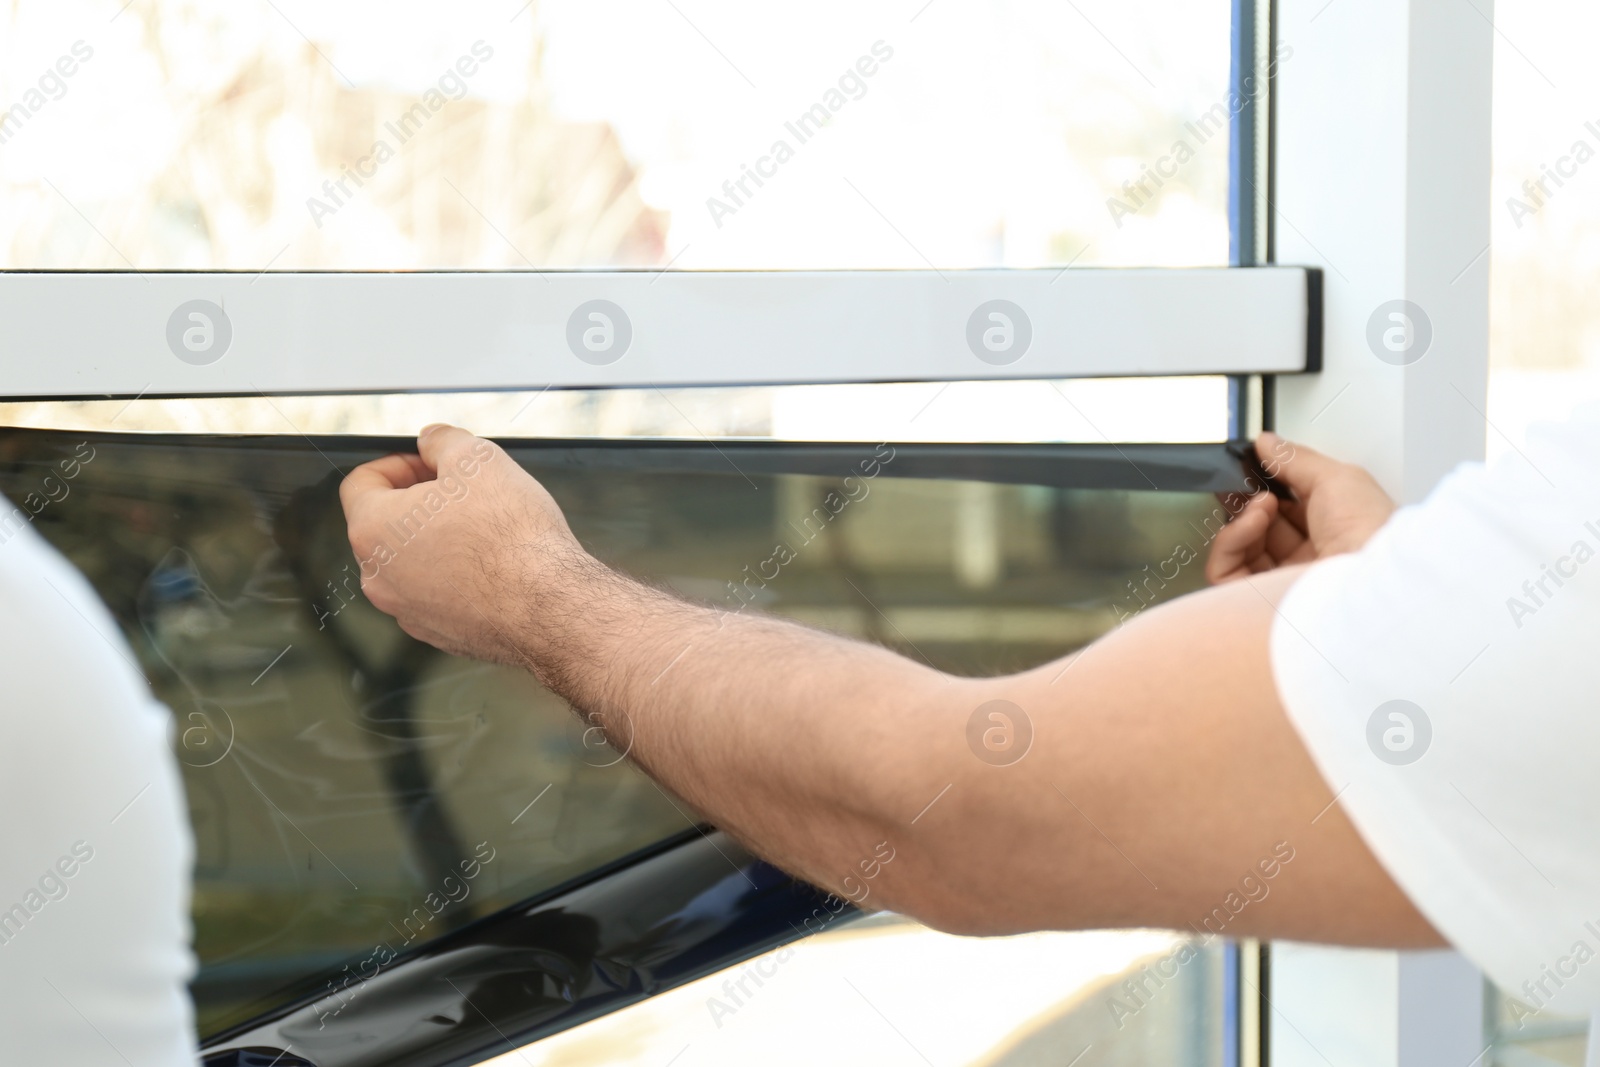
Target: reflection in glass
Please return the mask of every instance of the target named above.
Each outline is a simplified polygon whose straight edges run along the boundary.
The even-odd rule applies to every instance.
[[[1035,934],[997,938],[968,938],[936,933],[898,916],[881,914],[816,936],[489,1060],[484,1067],[553,1067],[600,1062],[612,1067],[659,1067],[673,1052],[689,1044],[698,1067],[744,1067],[749,1064],[918,1064],[919,1052],[944,1067],[1075,1067],[1127,1067],[1236,1067],[1227,1050],[1226,945],[1187,941],[1177,934],[1149,930]]]
[[[359,996],[361,975],[453,928],[693,829],[695,816],[636,772],[528,674],[451,657],[409,638],[362,597],[336,494],[341,473],[402,443],[358,438],[182,438],[12,430],[0,432],[0,491],[88,576],[121,625],[160,699],[172,709],[198,849],[194,914],[201,971],[194,986],[203,1033],[212,1033],[302,995]],[[746,605],[878,642],[957,673],[986,674],[1025,668],[1079,647],[1154,602],[1200,586],[1200,566],[1173,564],[1175,544],[1203,547],[1215,502],[1205,494],[1077,490],[895,477],[892,449],[863,445],[861,461],[834,477],[636,469],[625,457],[650,457],[650,444],[617,449],[623,463],[605,471],[578,469],[558,444],[511,443],[512,456],[544,481],[589,549],[619,567],[731,611]],[[63,478],[59,461],[75,456],[74,476]]]
[[[1487,1035],[1491,1042],[1485,1061],[1488,1067],[1584,1067],[1590,1027],[1588,1018],[1542,1010],[1536,1005],[1539,995],[1512,995],[1485,981]]]

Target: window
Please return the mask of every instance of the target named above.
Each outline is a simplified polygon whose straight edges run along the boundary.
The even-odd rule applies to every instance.
[[[1592,299],[1592,243],[1600,222],[1590,165],[1600,141],[1589,124],[1594,116],[1567,105],[1565,92],[1584,93],[1595,85],[1595,70],[1575,48],[1596,26],[1596,10],[1567,0],[1543,0],[1531,5],[1503,8],[1496,24],[1511,46],[1495,50],[1490,262],[1490,378],[1485,439],[1491,458],[1522,449],[1531,426],[1564,418],[1600,396],[1596,351],[1597,324]],[[1545,996],[1536,989],[1499,991],[1491,986],[1487,1011],[1494,1064],[1582,1064],[1589,1020],[1558,1015],[1541,1007]]]
[[[1077,265],[1218,265],[1228,263],[1228,119],[1230,7],[1228,1],[978,5],[912,0],[893,9],[828,0],[799,7],[693,0],[672,4],[622,0],[600,7],[577,0],[470,0],[444,7],[293,1],[224,6],[102,0],[70,7],[29,0],[7,7],[1,105],[9,110],[0,175],[0,267],[183,269],[392,269],[665,266],[694,269],[894,268]]]
[[[404,441],[287,436],[239,438],[12,430],[0,432],[0,490],[89,577],[120,623],[161,699],[173,709],[198,848],[194,910],[202,968],[194,989],[207,1037],[290,1010],[324,1025],[372,1025],[369,1013],[410,962],[488,936],[481,931],[615,869],[647,870],[678,842],[699,845],[719,886],[748,869],[736,845],[713,855],[691,815],[588,733],[562,702],[522,673],[454,659],[411,640],[361,598],[336,498],[339,473]],[[552,489],[580,538],[605,560],[732,611],[749,605],[880,642],[962,674],[1020,669],[1078,647],[1154,603],[1202,584],[1198,555],[1220,522],[1214,491],[1243,485],[1237,462],[1221,446],[990,446],[508,441],[513,456]],[[995,944],[1035,968],[1051,952],[1072,959],[1058,985],[1017,1000],[1012,1024],[993,1024],[995,1041],[1024,1040],[1030,1024],[1185,1049],[1194,1063],[1223,1063],[1226,948],[1191,946],[1175,990],[1150,999],[1166,983],[1139,976],[1182,948],[1170,935],[1097,934]],[[807,949],[807,959],[843,959],[872,945],[960,960],[987,949],[893,924],[837,936],[845,949]],[[575,1023],[532,995],[488,1019],[505,1034]],[[317,1046],[295,1045],[323,1066],[390,1061],[352,1058],[349,1045]],[[442,1029],[411,1054],[494,1037]],[[1145,982],[1147,1000],[1115,988],[1129,978]],[[588,976],[568,976],[575,998],[592,993]],[[561,970],[535,957],[519,973]],[[631,900],[661,876],[638,875]]]
[[[1258,1034],[1243,978],[1256,950],[1139,931],[966,942],[887,917],[829,925],[734,1027],[717,1028],[710,1001],[746,960],[791,939],[817,895],[754,860],[629,768],[524,675],[454,660],[418,646],[356,597],[333,492],[337,471],[405,442],[383,440],[444,416],[496,435],[556,493],[581,537],[601,556],[703,600],[744,603],[868,638],[958,672],[1005,671],[1059,655],[1201,580],[1197,558],[1219,520],[1213,493],[1241,485],[1234,442],[1264,410],[1246,375],[1316,369],[1320,336],[1318,275],[1294,270],[1062,273],[1067,267],[1218,267],[1265,262],[1266,113],[1232,91],[1269,76],[1264,3],[909,4],[896,13],[833,1],[790,10],[697,0],[676,3],[476,0],[444,10],[300,3],[198,11],[183,0],[107,1],[92,34],[54,7],[25,0],[11,10],[0,186],[0,315],[32,347],[5,390],[0,430],[0,491],[27,501],[46,461],[84,445],[95,455],[31,520],[93,578],[175,715],[200,848],[196,901],[201,1021],[211,1047],[292,1046],[324,1067],[471,1061],[560,1032],[514,1056],[599,1057],[676,1041],[676,1012],[706,1013],[725,1062],[739,1062],[759,1012],[799,1012],[845,964],[894,968],[931,1030],[889,1000],[863,1020],[945,1045],[937,1020],[970,1009],[944,988],[909,985],[911,965],[1014,968],[1037,982],[1007,987],[959,1053],[984,1064],[1079,1040],[1126,1062],[1236,1064]],[[573,307],[519,286],[628,285],[683,319],[641,334],[631,362],[577,364],[558,334]],[[169,351],[170,315],[223,286],[233,337],[214,363]],[[983,356],[969,325],[994,298],[1025,304],[1038,337],[1025,363]],[[477,311],[425,289],[325,304],[334,285],[412,286],[465,285]],[[704,271],[846,271],[733,277],[742,286],[834,285],[826,302],[742,289]],[[476,276],[279,276],[322,269],[495,272]],[[744,317],[760,328],[731,339],[694,332]],[[841,480],[869,457],[881,466],[860,494]],[[135,272],[61,277],[21,273],[61,267]],[[418,331],[409,314],[451,326],[449,337]],[[85,167],[82,144],[121,165]]]
[[[1205,945],[1160,931],[1036,934],[1000,939],[958,938],[926,931],[898,917],[880,916],[829,931],[661,995],[620,1013],[501,1055],[489,1067],[544,1067],[577,1062],[646,1067],[687,1046],[696,1063],[732,1066],[760,1062],[921,1063],[995,1065],[1080,1062],[1132,1067],[1157,1063],[1174,1067],[1232,1067],[1227,991],[1230,949],[1220,944]]]
[[[1595,84],[1596,73],[1575,47],[1596,28],[1596,10],[1567,0],[1544,0],[1504,10],[1496,23],[1514,44],[1495,51],[1490,264],[1491,376],[1489,414],[1495,428],[1484,430],[1490,456],[1522,447],[1527,428],[1538,422],[1559,419],[1600,395],[1596,374],[1597,325],[1592,303],[1592,244],[1600,219],[1591,162],[1600,140],[1586,124],[1594,118],[1566,96],[1575,90],[1582,99]]]
[[[1492,1045],[1486,1060],[1494,1067],[1584,1067],[1590,1021],[1585,1017],[1540,1010],[1536,1003],[1540,994],[1507,995],[1491,985],[1486,990],[1486,1036]]]

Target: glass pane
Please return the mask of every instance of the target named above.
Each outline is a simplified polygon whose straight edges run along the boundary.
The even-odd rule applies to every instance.
[[[4,491],[88,577],[121,624],[159,698],[173,710],[198,850],[193,911],[202,969],[195,988],[202,1034],[248,1018],[293,994],[318,991],[383,946],[396,955],[472,920],[690,828],[690,818],[652,784],[595,743],[562,702],[524,674],[454,659],[410,639],[362,598],[337,501],[337,472],[372,454],[333,450],[325,457],[296,437],[290,449],[236,448],[223,443],[122,446],[102,440],[6,436]]]
[[[352,970],[387,960],[464,923],[691,828],[690,815],[610,751],[597,747],[563,703],[522,673],[452,658],[413,641],[362,599],[335,492],[342,472],[402,443],[351,438],[190,438],[0,430],[0,489],[17,507],[0,512],[0,537],[28,520],[85,572],[119,621],[159,696],[173,711],[198,847],[194,909],[201,972],[194,989],[206,1033],[303,994],[325,992]],[[1200,566],[1177,564],[1179,543],[1201,554],[1220,509],[1208,494],[1077,490],[895,477],[893,456],[828,477],[615,469],[600,474],[563,465],[561,447],[521,442],[511,453],[550,487],[585,545],[611,563],[732,611],[746,604],[877,641],[959,673],[997,673],[1031,666],[1080,646],[1146,606],[1201,586]],[[770,575],[776,543],[794,557]],[[647,455],[645,443],[619,452]]]
[[[260,268],[588,267],[771,268],[1224,264],[1227,260],[1229,0],[956,3],[912,0],[889,7],[838,0],[759,4],[720,0],[462,0],[449,4],[290,1],[235,3],[16,0],[0,12],[0,97],[12,107],[0,135],[0,265],[13,267]]]
[[[1490,245],[1478,262],[1459,265],[1465,276],[1488,271],[1490,300],[1490,372],[1486,445],[1490,458],[1524,448],[1530,426],[1568,417],[1575,408],[1600,400],[1600,306],[1594,299],[1595,248],[1600,240],[1600,197],[1596,196],[1594,157],[1600,148],[1600,126],[1589,105],[1600,91],[1600,71],[1586,45],[1600,34],[1600,7],[1577,0],[1532,0],[1501,6],[1494,14],[1498,35],[1494,58]]]
[[[961,938],[934,932],[897,916],[883,915],[824,933],[613,1014],[493,1059],[484,1067],[548,1067],[599,1062],[618,1067],[659,1067],[675,1051],[688,1046],[697,1067],[804,1067],[824,1063],[969,1065],[973,1067],[1089,1067],[1235,1067],[1224,1060],[1224,948],[1153,930],[1034,934],[1003,938]]]
[[[1543,993],[1534,984],[1515,995],[1501,991],[1490,982],[1485,986],[1488,1002],[1487,1027],[1491,1044],[1485,1060],[1486,1067],[1585,1067],[1590,1019],[1580,1015],[1564,1015],[1540,1007],[1541,1003],[1554,989],[1546,978]]]
[[[1495,11],[1498,45],[1494,56],[1491,245],[1473,270],[1488,269],[1490,302],[1490,370],[1485,450],[1491,459],[1524,447],[1531,426],[1569,417],[1576,408],[1600,400],[1600,310],[1593,298],[1594,249],[1600,236],[1600,201],[1594,194],[1592,162],[1600,137],[1587,104],[1600,89],[1600,73],[1586,45],[1600,32],[1600,8],[1573,0],[1531,0]],[[1488,986],[1492,1049],[1485,1061],[1495,1067],[1580,1067],[1584,1062],[1588,1020],[1540,1008],[1550,989],[1501,990]]]
[[[1230,397],[1227,378],[1195,377],[667,389],[550,390],[525,392],[111,400],[0,402],[0,425],[134,432],[360,434],[406,437],[430,422],[447,421],[493,437],[588,438],[760,438],[825,441],[878,440],[941,442],[1219,442],[1228,438]]]

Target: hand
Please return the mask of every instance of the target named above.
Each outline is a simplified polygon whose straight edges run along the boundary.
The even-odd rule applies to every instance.
[[[374,606],[395,617],[405,632],[448,652],[530,668],[524,647],[536,601],[554,574],[571,573],[573,563],[587,559],[550,494],[497,446],[458,428],[435,424],[418,435],[418,455],[391,455],[358,467],[345,478],[340,490],[351,545],[360,564],[362,590]]]
[[[1304,446],[1294,445],[1272,433],[1262,433],[1255,444],[1267,472],[1292,490],[1298,500],[1285,503],[1267,491],[1256,492],[1214,539],[1206,567],[1207,580],[1218,584],[1292,564],[1307,563],[1327,556],[1358,550],[1388,519],[1396,507],[1378,483],[1361,467],[1337,461]]]

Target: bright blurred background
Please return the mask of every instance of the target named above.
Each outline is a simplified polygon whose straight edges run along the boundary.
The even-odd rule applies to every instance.
[[[1204,142],[1183,130],[1223,100],[1228,84],[1229,7],[1226,0],[1151,5],[998,3],[743,5],[727,1],[464,0],[450,5],[267,0],[224,5],[165,0],[54,3],[14,0],[1,15],[0,104],[23,103],[0,136],[0,267],[202,269],[853,268],[1225,264],[1227,257],[1227,132],[1210,125]],[[443,417],[498,435],[741,435],[926,440],[1219,440],[1227,434],[1226,389],[1221,379],[1063,383],[1069,401],[1045,383],[600,393],[286,401],[275,407],[253,400],[0,407],[3,422],[144,429],[235,430],[405,433]],[[1154,197],[1115,221],[1106,202],[1167,152],[1183,136],[1197,153]],[[730,216],[707,208],[782,138],[795,153]],[[804,142],[786,127],[820,102],[838,112]],[[76,46],[93,56],[38,95],[39,79]],[[407,113],[448,78],[432,112]]]
[[[1115,226],[1104,203],[1225,94],[1228,65],[1227,3],[1057,6],[1018,2],[867,5],[827,0],[796,9],[720,1],[465,0],[450,5],[290,0],[223,5],[166,0],[59,3],[17,0],[8,5],[1,100],[17,101],[80,39],[94,56],[3,145],[0,250],[8,267],[118,267],[207,269],[604,267],[761,268],[925,267],[1217,264],[1226,261],[1226,133],[1211,139],[1154,203]],[[782,137],[796,153],[746,206],[717,225],[705,203]],[[405,144],[388,128],[477,43],[479,66]],[[396,154],[350,202],[317,219],[306,204],[385,139]],[[856,78],[824,132],[802,144],[785,129],[876,47],[877,73]]]
[[[1528,0],[1496,6],[1490,265],[1491,271],[1489,455],[1495,455],[1522,441],[1530,424],[1563,417],[1578,405],[1600,399],[1600,303],[1591,291],[1600,263],[1600,161],[1560,166],[1576,175],[1546,182],[1554,196],[1530,197],[1523,184],[1542,178],[1584,141],[1589,157],[1600,153],[1600,73],[1589,48],[1600,33],[1600,7],[1575,0]]]

